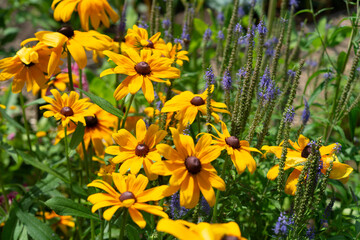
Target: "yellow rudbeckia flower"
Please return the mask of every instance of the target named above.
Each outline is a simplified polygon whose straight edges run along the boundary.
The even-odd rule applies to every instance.
[[[47,46],[52,47],[51,51],[52,50],[47,71],[49,75],[53,74],[58,66],[63,52],[67,49],[78,65],[81,70],[86,66],[87,62],[87,58],[86,54],[85,49],[90,50],[94,50],[103,51],[109,49],[111,46],[112,39],[105,35],[99,33],[95,31],[83,32],[74,30],[69,26],[63,26],[56,32],[46,31],[42,31],[35,33],[35,38],[31,38],[24,41],[20,44],[23,45],[32,41],[39,41]],[[66,49],[63,49],[65,45]]]
[[[285,185],[285,193],[291,195],[295,194],[299,176],[311,151],[310,140],[304,136],[300,135],[297,143],[289,140],[289,142],[293,149],[288,148],[288,152],[286,158],[284,170],[288,169],[293,168],[292,172],[289,176]],[[353,170],[353,168],[346,164],[340,163],[338,159],[335,155],[336,150],[342,146],[337,143],[329,145],[320,147],[319,151],[321,156],[320,163],[322,173],[325,173],[329,167],[332,160],[333,166],[329,178],[334,179],[340,180],[345,182],[350,174]],[[277,158],[281,158],[282,148],[282,142],[279,146],[263,146],[261,150],[266,150],[265,156],[268,153],[274,153]],[[267,178],[274,181],[277,177],[279,172],[279,165],[277,164],[269,170],[267,174]]]
[[[128,56],[129,57],[109,51],[104,51],[104,54],[117,64],[117,67],[105,70],[99,75],[102,77],[111,74],[123,74],[128,75],[116,89],[114,93],[114,97],[119,100],[126,96],[128,93],[135,94],[141,87],[146,99],[150,104],[154,99],[154,91],[152,81],[159,82],[166,82],[165,80],[161,80],[161,78],[168,78],[172,79],[180,77],[180,70],[171,66],[172,60],[165,57],[162,57],[158,54],[152,54],[150,50],[141,50],[140,56],[133,48],[129,48],[125,51]]]
[[[199,110],[205,116],[207,111],[206,107],[207,95],[208,91],[207,89],[201,94],[194,94],[189,91],[185,91],[175,96],[171,99],[167,101],[161,111],[162,112],[174,112],[178,111],[176,118],[181,122],[182,126],[186,126],[193,123]],[[216,123],[220,121],[220,116],[214,112],[221,112],[229,114],[231,113],[225,109],[228,107],[223,103],[217,102],[211,99],[211,114],[214,118]],[[212,93],[215,86],[211,85],[211,91]]]
[[[137,174],[143,165],[146,174],[149,179],[152,180],[156,179],[158,177],[151,170],[150,168],[154,161],[161,161],[161,157],[156,148],[156,146],[167,134],[167,132],[163,130],[159,130],[159,126],[154,124],[150,125],[147,130],[145,123],[142,119],[137,122],[136,127],[136,138],[129,132],[125,129],[122,129],[112,135],[114,139],[118,146],[110,146],[105,149],[106,154],[116,155],[112,160],[115,163],[122,163],[119,170],[120,173],[124,174],[130,169],[131,174]]]
[[[251,174],[255,172],[256,168],[256,163],[250,152],[254,151],[255,152],[262,153],[255,148],[250,148],[248,141],[240,140],[236,136],[231,136],[224,122],[221,121],[221,125],[222,133],[219,132],[214,126],[210,124],[214,129],[219,137],[212,135],[216,140],[213,140],[213,144],[221,149],[221,150],[226,149],[228,155],[229,155],[239,174],[243,173],[247,167]]]
[[[239,227],[236,222],[231,222],[219,224],[212,224],[205,222],[201,222],[197,224],[192,223],[182,220],[161,219],[158,224],[156,229],[161,232],[165,232],[170,234],[181,240],[187,240],[191,239],[202,240],[246,240],[246,238],[242,237]]]
[[[171,176],[169,183],[171,187],[169,191],[174,193],[180,189],[180,205],[189,208],[195,207],[199,200],[200,191],[210,206],[214,206],[215,202],[215,195],[213,187],[223,191],[225,190],[225,183],[217,174],[217,170],[210,164],[213,160],[217,159],[221,152],[219,148],[211,145],[212,138],[208,135],[203,135],[199,140],[195,146],[192,138],[187,135],[180,135],[177,129],[173,128],[170,128],[175,146],[176,150],[166,144],[160,144],[156,147],[159,153],[169,160],[163,161],[155,162],[151,168],[153,172],[159,175]]]
[[[52,89],[51,92],[55,99],[45,96],[44,95],[43,99],[50,104],[46,105],[40,107],[40,110],[44,109],[48,110],[42,115],[47,118],[51,117],[55,117],[56,120],[61,120],[63,128],[69,125],[70,121],[83,123],[84,127],[86,124],[85,117],[94,116],[94,114],[87,109],[93,104],[90,103],[88,98],[83,99],[79,99],[78,93],[71,91],[69,96],[65,93],[61,96],[59,92],[55,89]]]
[[[95,30],[98,28],[101,21],[108,29],[110,26],[109,17],[111,18],[112,22],[116,23],[119,17],[118,14],[114,11],[106,0],[54,0],[51,7],[54,11],[54,20],[59,21],[67,22],[70,20],[71,16],[75,9],[76,9],[79,15],[82,28],[86,31],[90,30],[89,29],[89,18],[90,16],[91,24]]]
[[[112,176],[113,181],[118,191],[117,191],[110,185],[106,182],[101,180],[95,180],[86,186],[91,187],[95,187],[103,190],[107,193],[96,193],[89,196],[87,200],[93,204],[92,212],[105,207],[111,207],[104,211],[103,216],[105,220],[109,221],[117,210],[122,207],[128,208],[129,213],[132,219],[140,228],[144,228],[146,226],[146,222],[139,210],[145,211],[151,214],[159,216],[164,218],[168,218],[168,215],[164,212],[162,207],[146,204],[146,202],[153,201],[157,201],[165,197],[162,193],[169,187],[164,185],[145,190],[146,187],[149,181],[144,175],[140,174],[137,177],[132,174],[125,176],[119,173],[113,173]]]
[[[188,53],[188,51],[186,51],[182,50],[182,47],[180,43],[177,43],[173,45],[172,44],[170,41],[166,46],[167,46],[168,54],[165,56],[177,62],[178,65],[183,66],[183,61],[189,61],[189,59],[187,55]]]
[[[155,34],[151,37],[149,38],[147,30],[143,28],[139,28],[139,27],[135,25],[134,24],[132,29],[128,29],[127,34],[125,37],[125,49],[128,48],[132,48],[139,52],[142,50],[152,50],[150,51],[155,52],[166,55],[165,54],[167,51],[167,46],[166,46],[164,41],[160,37],[161,33],[159,32]]]
[[[5,58],[0,60],[0,81],[5,81],[14,77],[12,85],[12,92],[19,93],[22,89],[26,83],[27,90],[28,92],[33,89],[36,84],[41,88],[46,88],[46,81],[47,81],[45,73],[47,72],[47,68],[51,52],[44,44],[38,44],[33,47],[24,47],[19,50],[14,57]]]
[[[64,216],[56,214],[53,210],[50,214],[50,212],[45,212],[44,215],[46,220],[57,219],[59,220],[53,224],[52,224],[51,228],[55,231],[58,227],[65,235],[68,235],[68,228],[66,227],[74,228],[75,226],[75,222],[72,216]],[[42,213],[39,214],[42,215]]]

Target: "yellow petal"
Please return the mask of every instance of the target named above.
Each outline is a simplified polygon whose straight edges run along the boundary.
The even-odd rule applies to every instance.
[[[200,239],[200,236],[194,232],[193,232],[187,227],[182,224],[178,221],[176,221],[169,219],[163,218],[158,222],[157,227],[156,226],[157,231],[169,233],[177,238],[182,240],[189,239]]]
[[[112,135],[116,143],[123,147],[125,147],[135,149],[135,148],[137,145],[137,141],[133,135],[131,133],[124,129],[120,129],[117,133],[115,133]]]
[[[129,209],[128,207],[129,213],[132,219],[140,228],[144,228],[146,226],[146,222],[143,217],[141,213],[136,209],[132,206]]]
[[[117,206],[114,206],[106,210],[103,214],[103,216],[105,220],[110,221],[110,220],[114,214],[120,207],[120,205],[115,205]]]
[[[289,194],[290,195],[295,195],[296,190],[296,186],[298,182],[299,174],[300,176],[301,171],[294,169],[294,170],[289,176],[286,183],[285,188],[285,193]]]
[[[145,122],[141,119],[137,121],[136,128],[136,138],[138,142],[138,143],[142,143],[144,140],[147,130]]]
[[[86,54],[84,48],[77,40],[73,39],[72,39],[68,41],[67,47],[71,55],[74,59],[78,65],[80,69],[83,69],[87,64],[87,59]]]

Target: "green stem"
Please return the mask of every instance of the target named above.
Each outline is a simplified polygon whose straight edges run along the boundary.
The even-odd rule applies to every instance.
[[[82,69],[79,69],[79,87],[82,91],[83,90],[82,77]],[[83,96],[82,92],[80,92],[80,98],[84,97]]]
[[[30,152],[32,152],[32,149],[30,135],[30,131],[26,116],[25,106],[24,103],[24,99],[21,91],[19,94],[20,98],[20,100],[22,111],[24,122],[25,128],[26,130],[27,140]]]
[[[121,227],[120,229],[119,240],[123,240],[124,238],[125,228],[128,215],[128,210],[126,209],[124,209],[122,216]]]
[[[95,240],[95,227],[94,220],[92,219],[90,220],[91,228],[91,240]]]
[[[197,122],[198,130],[198,134],[202,133],[201,132],[201,124],[200,120],[201,122],[200,117],[200,112],[198,112],[197,117]]]
[[[102,209],[100,209],[99,214],[99,218],[101,222],[100,225],[100,240],[103,240],[104,236],[104,219],[101,219],[102,211]]]
[[[71,62],[71,55],[68,49],[67,52],[67,62],[69,81],[70,86],[70,90],[72,91],[74,90],[73,81],[72,75]]]
[[[84,156],[85,170],[86,170],[87,182],[88,183],[90,182],[90,178],[89,165],[88,163],[89,159],[87,153],[87,151],[85,147],[85,143],[83,139],[81,143],[82,144],[82,148]]]
[[[108,225],[109,231],[108,229],[109,233],[109,238],[107,239],[111,240],[112,238],[112,231],[110,230],[112,230],[111,226],[111,222],[109,221]]]
[[[125,123],[129,112],[130,108],[135,96],[135,94],[132,94],[127,108],[126,107],[126,111],[122,120],[121,128],[124,128],[125,127]]]
[[[216,201],[214,206],[213,211],[212,223],[216,223],[217,221],[217,207],[219,200],[220,195],[220,191],[221,190],[217,189],[216,194]],[[225,181],[224,179],[227,165],[228,165],[229,158],[228,154],[225,159],[220,177]]]
[[[69,175],[69,179],[70,183],[69,182],[70,188],[70,199],[72,199],[72,184],[71,169],[71,165],[69,156],[68,147],[67,130],[67,126],[65,126],[64,129],[65,137],[64,135],[65,152],[66,157],[67,161],[67,166]]]

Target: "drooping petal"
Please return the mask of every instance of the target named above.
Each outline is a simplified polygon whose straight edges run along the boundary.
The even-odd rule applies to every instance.
[[[108,221],[110,221],[110,220],[114,214],[121,206],[120,205],[116,205],[106,210],[103,214],[104,219]]]
[[[296,190],[296,186],[298,182],[299,174],[300,176],[301,171],[294,169],[294,170],[289,176],[285,185],[285,193],[289,194],[290,195],[295,195]]]
[[[140,228],[144,228],[146,226],[146,222],[143,217],[141,213],[135,208],[132,205],[129,209],[128,207],[129,213],[132,219]]]

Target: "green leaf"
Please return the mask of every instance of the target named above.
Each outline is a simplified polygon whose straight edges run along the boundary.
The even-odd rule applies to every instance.
[[[305,10],[301,10],[295,13],[294,16],[298,15],[302,13],[309,13],[313,14],[313,11],[310,9],[303,9]]]
[[[45,202],[46,205],[50,208],[54,210],[57,214],[66,216],[70,215],[73,216],[86,218],[91,219],[98,221],[100,221],[99,217],[91,212],[90,209],[89,209],[81,204],[75,202],[69,199],[61,197],[54,197]]]
[[[83,139],[85,127],[81,122],[79,122],[74,133],[73,134],[71,140],[69,144],[69,146],[71,149],[75,149],[81,142]]]
[[[334,8],[324,8],[315,13],[314,17],[315,15],[315,17],[325,11],[329,11],[333,9]]]
[[[23,212],[20,208],[16,208],[15,211],[16,215],[21,222],[27,227],[27,230],[29,234],[33,239],[40,240],[46,240],[53,239],[60,240],[60,239],[52,230],[49,226],[42,222],[33,215],[29,213],[25,212]]]
[[[345,68],[345,63],[347,55],[343,50],[339,55],[337,61],[337,68],[338,72],[343,72],[344,66]]]
[[[47,103],[43,98],[41,98],[36,100],[35,100],[25,105],[25,109],[26,108],[33,105],[39,105]],[[49,96],[47,97],[54,98],[50,96]]]
[[[303,94],[305,95],[307,89],[309,84],[310,84],[312,80],[322,73],[325,73],[329,71],[327,70],[322,69],[324,70],[319,70],[312,74],[307,81],[305,86],[304,89]]]
[[[207,24],[202,20],[198,18],[194,18],[194,30],[198,32],[199,34],[203,35],[208,27],[209,27],[208,24]]]
[[[41,162],[40,162],[33,157],[21,151],[18,151],[17,149],[18,154],[22,157],[25,163],[33,166],[34,167],[51,174],[57,177],[66,183],[69,183],[69,180],[63,175],[57,171],[44,164]]]
[[[349,112],[349,124],[350,130],[351,140],[353,140],[355,136],[355,131],[357,126],[357,122],[359,117],[360,112],[360,108],[358,107],[354,108]]]
[[[14,211],[10,211],[9,217],[5,223],[5,225],[2,229],[1,235],[1,239],[13,239],[14,233],[14,231],[16,227],[19,220],[18,219],[16,216]],[[14,208],[13,210],[15,210]]]
[[[8,115],[4,109],[0,108],[0,115],[12,125],[16,128],[20,130],[20,131],[24,133],[25,132],[26,132],[25,128],[22,126],[12,118]]]
[[[85,91],[81,89],[77,89],[81,92],[87,96],[96,104],[104,110],[120,118],[122,118],[123,114],[122,111],[121,111],[115,107],[110,103],[104,99],[93,94]]]
[[[326,80],[322,82],[314,91],[310,97],[308,101],[309,105],[313,105],[312,104],[314,101],[324,88],[326,83]]]
[[[126,227],[126,233],[128,234],[126,234],[129,239],[130,240],[140,240],[139,233],[137,229],[133,226],[129,224],[127,224]]]

